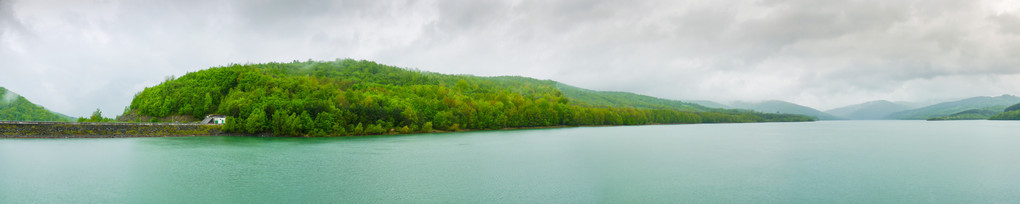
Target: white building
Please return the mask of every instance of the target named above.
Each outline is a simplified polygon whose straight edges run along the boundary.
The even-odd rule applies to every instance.
[[[201,124],[224,124],[226,120],[226,116],[224,115],[217,115],[213,114],[215,115],[207,115],[203,121],[202,120]]]

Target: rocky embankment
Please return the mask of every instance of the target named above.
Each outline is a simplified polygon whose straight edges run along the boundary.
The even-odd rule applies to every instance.
[[[149,137],[182,136],[218,135],[222,134],[220,125],[211,125],[187,123],[85,123],[51,122],[0,122],[0,138],[103,138],[126,137]]]

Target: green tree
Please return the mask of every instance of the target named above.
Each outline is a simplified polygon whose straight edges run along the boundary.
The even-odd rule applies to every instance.
[[[363,126],[363,124],[359,122],[355,128],[354,129],[354,134],[359,135],[364,134],[365,132]]]
[[[308,112],[302,112],[300,116],[301,132],[309,133],[315,130],[316,125],[314,121]]]
[[[421,130],[423,132],[431,132],[433,131],[432,122],[427,122],[423,124]]]
[[[435,128],[443,130],[450,130],[450,128],[453,124],[456,119],[453,114],[452,112],[446,111],[441,111],[434,116],[433,121],[432,121],[435,126]]]
[[[213,104],[213,100],[210,94],[206,93],[204,97],[203,104],[196,112],[196,113],[193,115],[197,117],[202,116],[209,114],[209,110],[214,110]]]
[[[326,112],[318,114],[315,118],[315,130],[321,132],[322,134],[333,133],[335,132],[334,127],[337,127],[337,125],[333,120],[334,117],[330,113]]]
[[[104,118],[100,109],[97,108],[91,115],[88,119],[89,122],[102,122]]]
[[[267,121],[265,113],[262,109],[255,109],[245,120],[246,124],[245,125],[245,129],[248,133],[253,134],[260,133],[267,129],[266,128],[265,124]]]

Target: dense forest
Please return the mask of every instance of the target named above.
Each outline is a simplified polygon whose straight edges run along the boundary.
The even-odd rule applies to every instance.
[[[0,86],[0,121],[71,121],[70,117],[55,113],[52,112],[42,107],[32,103],[23,97]]]
[[[991,117],[990,120],[1020,120],[1020,103],[1007,107],[1002,113],[1001,113]]]
[[[999,113],[998,111],[985,109],[972,109],[946,116],[933,117],[926,120],[930,121],[935,120],[985,120]]]
[[[590,100],[575,100],[561,90],[564,86],[554,81],[511,76],[491,77],[439,74],[378,64],[374,62],[346,59],[326,62],[308,61],[304,62],[251,64],[216,67],[189,73],[178,78],[171,77],[157,86],[147,88],[135,96],[127,113],[159,118],[177,115],[185,115],[200,119],[209,114],[221,114],[229,116],[223,131],[254,134],[322,136],[430,132],[435,130],[452,131],[467,129],[496,129],[525,127],[666,124],[740,122],[796,121],[812,121],[810,117],[786,114],[769,114],[746,111],[711,109],[688,103],[671,104],[653,100],[634,106],[624,104],[631,95],[601,97],[618,101],[602,103],[585,102]]]

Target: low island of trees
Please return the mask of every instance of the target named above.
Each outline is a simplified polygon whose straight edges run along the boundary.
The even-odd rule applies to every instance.
[[[378,64],[374,62],[346,59],[326,62],[307,61],[287,63],[237,64],[192,72],[178,78],[169,78],[157,86],[147,88],[135,96],[127,112],[153,118],[184,116],[200,119],[209,114],[220,114],[228,116],[223,131],[237,133],[300,136],[327,136],[425,132],[559,126],[632,125],[660,124],[802,121],[815,120],[807,116],[786,114],[772,114],[735,110],[712,109],[688,103],[655,101],[646,96],[616,93],[611,94],[587,93],[582,100],[565,95],[561,88],[572,88],[553,81],[511,76],[491,77],[440,74]],[[634,102],[635,97],[645,101]]]

